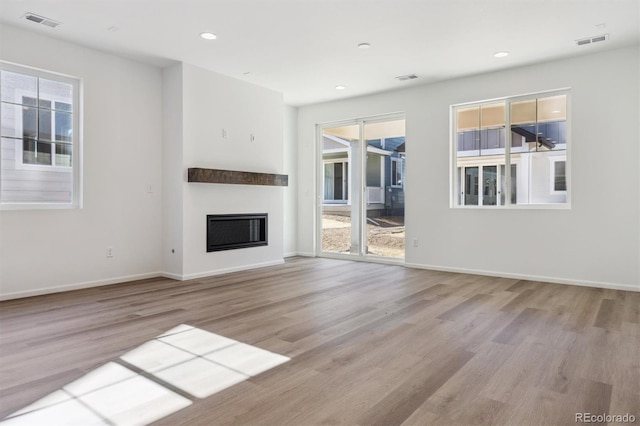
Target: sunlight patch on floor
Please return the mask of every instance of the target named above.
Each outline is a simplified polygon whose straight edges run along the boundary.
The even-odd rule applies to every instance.
[[[6,425],[36,425],[45,424],[68,425],[141,425],[148,424],[191,405],[192,400],[184,396],[204,398],[290,360],[286,357],[206,331],[182,324],[164,333],[121,356],[125,364],[139,369],[146,374],[140,374],[116,362],[109,362],[71,383],[7,417],[2,423]],[[185,396],[177,393],[167,387],[182,391]]]

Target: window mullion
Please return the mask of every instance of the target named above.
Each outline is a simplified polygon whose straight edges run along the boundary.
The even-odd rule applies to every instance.
[[[466,201],[464,196],[465,192],[466,185],[465,178],[465,167],[459,167],[458,170],[459,170],[460,180],[460,186],[459,190],[460,194],[460,205],[466,205]]]
[[[36,78],[36,102],[35,107],[36,115],[35,119],[36,123],[35,144],[35,154],[36,164],[38,161],[38,152],[40,137],[40,78]],[[24,160],[24,154],[23,157]]]
[[[483,206],[484,204],[484,176],[483,178],[484,170],[484,165],[480,164],[478,167],[478,186],[477,190],[478,194],[478,206]]]
[[[504,205],[507,206],[511,205],[511,147],[512,143],[511,120],[511,102],[507,101],[505,104],[505,181],[504,185],[505,191],[505,201]]]

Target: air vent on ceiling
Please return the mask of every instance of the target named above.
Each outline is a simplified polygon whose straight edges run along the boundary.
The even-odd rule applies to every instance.
[[[32,13],[28,13],[23,17],[27,20],[50,27],[51,28],[55,28],[60,25],[60,22],[41,16]]]
[[[579,46],[587,45],[590,44],[604,41],[608,40],[609,35],[607,34],[602,34],[604,35],[600,35],[576,40],[576,44]]]
[[[394,77],[398,80],[401,81],[405,81],[415,79],[416,79],[419,77],[415,74],[407,74],[409,75],[405,75]]]

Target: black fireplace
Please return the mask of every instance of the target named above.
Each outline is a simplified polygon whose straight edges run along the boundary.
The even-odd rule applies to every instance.
[[[207,252],[262,246],[268,245],[268,214],[244,214],[222,215],[207,215]]]

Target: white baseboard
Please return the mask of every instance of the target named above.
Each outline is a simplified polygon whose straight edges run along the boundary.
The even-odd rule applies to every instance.
[[[283,264],[284,260],[275,261],[222,269],[187,275],[182,275],[166,272],[153,272],[78,283],[48,288],[0,294],[0,301],[16,299],[62,292],[122,283],[132,281],[160,277],[164,277],[180,281],[224,274],[234,272],[278,265]],[[565,279],[552,277],[468,269],[409,263],[405,263],[405,267],[459,273],[488,276],[534,281],[583,286],[619,290],[640,292],[640,286],[593,281]],[[299,252],[291,255],[295,256],[316,257],[314,253]]]
[[[163,271],[160,274],[162,277],[177,280],[183,280],[182,275]]]
[[[285,258],[296,257],[296,256],[305,257],[316,257],[315,253],[297,252],[291,252],[293,253],[288,253],[284,255]]]
[[[409,263],[405,263],[406,267],[439,271],[478,275],[506,278],[562,284],[601,288],[617,290],[631,291],[640,292],[640,285],[636,286],[632,285],[583,280],[558,278],[554,277],[530,275],[510,273],[460,268],[444,267],[439,266]]]
[[[151,273],[137,274],[100,280],[90,281],[66,285],[41,289],[22,291],[10,293],[0,294],[0,301],[50,294],[74,290],[103,286],[144,279],[160,277],[164,275],[160,272],[153,272]]]
[[[48,288],[0,294],[0,301],[9,300],[58,293],[68,291],[109,285],[144,279],[162,277],[173,279],[181,281],[247,270],[283,264],[284,260],[274,261],[242,266],[186,275],[182,275],[163,271],[157,272],[124,276],[100,280],[90,281]]]
[[[266,267],[280,265],[284,263],[284,259],[280,260],[260,263],[229,268],[220,269],[202,272],[184,275],[180,275],[171,273],[163,272],[159,274],[164,277],[183,281],[188,280],[207,277],[242,271]]]
[[[317,255],[315,253],[311,252],[297,252],[296,254],[297,256],[306,257],[317,257]]]

